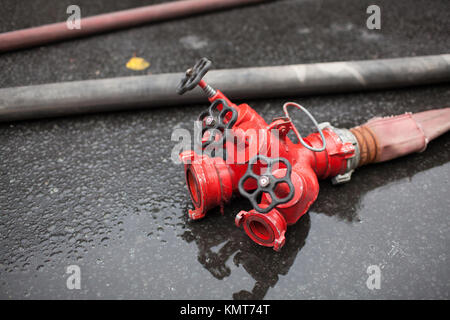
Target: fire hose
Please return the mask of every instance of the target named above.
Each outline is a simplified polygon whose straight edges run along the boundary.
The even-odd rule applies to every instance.
[[[440,55],[402,58],[338,62],[334,62],[217,70],[209,72],[205,79],[214,86],[219,87],[232,99],[255,99],[316,94],[373,90],[450,82],[450,53]],[[52,117],[118,110],[129,110],[133,108],[149,108],[202,102],[204,98],[202,90],[196,88],[182,96],[174,95],[173,88],[177,86],[180,77],[180,73],[170,73],[109,79],[77,81],[0,89],[0,122],[39,118]]]
[[[34,46],[67,39],[80,37],[122,28],[136,26],[144,23],[153,22],[171,19],[178,17],[187,16],[239,6],[263,2],[268,0],[184,0],[165,3],[98,15],[80,19],[80,29],[68,29],[66,22],[55,23],[32,28],[8,32],[0,34],[0,53]]]
[[[186,182],[195,209],[189,211],[189,217],[193,220],[203,219],[209,210],[218,206],[224,207],[234,196],[240,195],[248,199],[253,207],[250,211],[241,210],[235,217],[235,225],[243,227],[247,235],[259,245],[270,247],[277,251],[284,245],[287,226],[295,224],[308,210],[319,194],[319,179],[331,178],[334,184],[349,182],[355,169],[364,165],[386,161],[412,153],[424,151],[430,141],[450,130],[450,108],[437,109],[414,114],[408,113],[396,116],[372,119],[362,125],[350,129],[336,128],[327,122],[319,124],[303,106],[293,102],[286,103],[283,107],[284,115],[275,119],[269,124],[247,104],[236,105],[220,91],[215,89],[202,79],[211,67],[211,62],[204,57],[192,68],[188,70],[178,87],[178,93],[183,94],[197,87],[202,89],[211,103],[210,107],[197,118],[201,131],[196,150],[186,150],[179,154],[185,169]],[[299,108],[313,121],[318,131],[303,138],[291,119],[288,108]],[[287,136],[291,130],[299,142],[294,142]]]

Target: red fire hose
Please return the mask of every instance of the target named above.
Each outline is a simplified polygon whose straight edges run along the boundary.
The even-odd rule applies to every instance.
[[[192,68],[188,70],[177,91],[181,94],[200,86],[213,104],[198,117],[201,133],[196,150],[185,150],[179,155],[185,166],[186,181],[195,210],[189,210],[189,217],[194,220],[203,218],[211,208],[223,206],[238,194],[248,198],[254,209],[236,214],[235,222],[237,226],[242,226],[249,237],[258,244],[278,250],[284,245],[287,226],[294,224],[305,214],[319,195],[319,179],[331,178],[335,184],[349,181],[354,170],[362,165],[385,161],[415,152],[422,152],[430,141],[450,130],[450,108],[432,110],[415,114],[408,113],[397,116],[373,119],[362,125],[351,129],[337,128],[328,123],[318,124],[310,113],[300,105],[290,102],[284,105],[284,116],[276,118],[269,124],[247,104],[235,105],[221,92],[213,88],[202,79],[212,64],[204,58]],[[303,139],[289,116],[288,107],[295,107],[307,113],[319,131]],[[292,129],[298,141],[294,143],[287,135]]]
[[[130,27],[149,22],[153,22],[182,17],[239,6],[267,1],[269,0],[183,0],[159,4],[94,16],[81,19],[81,29],[69,29],[65,22],[51,24],[15,31],[0,34],[0,52],[4,52],[43,44],[47,43],[99,33],[111,30]]]

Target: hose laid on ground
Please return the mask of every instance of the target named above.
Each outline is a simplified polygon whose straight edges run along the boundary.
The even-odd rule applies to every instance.
[[[405,87],[416,85],[450,82],[450,54],[440,55],[404,58],[339,62],[233,69],[213,70],[206,75],[205,80],[211,85],[220,89],[231,99],[250,99],[276,97],[291,97],[304,95]],[[62,116],[94,112],[117,110],[126,110],[138,107],[148,108],[202,102],[207,102],[203,91],[197,88],[181,96],[176,94],[177,85],[182,77],[181,73],[114,78],[110,79],[78,81],[0,89],[0,121],[10,121],[26,119]]]
[[[66,22],[50,24],[37,27],[3,33],[0,34],[0,52],[4,52],[43,44],[52,42],[94,34],[122,28],[127,28],[145,23],[154,22],[187,16],[239,6],[269,1],[270,0],[182,0],[147,6],[93,16],[81,19],[81,29],[68,29]]]
[[[358,166],[362,166],[367,164],[387,161],[393,159],[415,152],[421,152],[425,150],[429,142],[450,130],[450,107],[415,113],[406,113],[401,115],[384,117],[376,117],[361,125],[350,130],[357,140],[359,148],[360,157]]]

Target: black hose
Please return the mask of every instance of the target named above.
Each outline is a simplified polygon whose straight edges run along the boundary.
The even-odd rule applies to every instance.
[[[222,91],[231,99],[250,99],[328,93],[394,88],[416,85],[450,82],[450,54],[442,55],[389,59],[279,66],[216,70],[210,71],[204,78],[210,85]],[[116,78],[111,79],[78,81],[0,89],[0,121],[10,121],[26,119],[62,116],[94,112],[117,110],[125,110],[140,107],[149,108],[203,102],[207,101],[204,93],[198,88],[182,96],[176,95],[176,87],[183,75],[178,73]]]

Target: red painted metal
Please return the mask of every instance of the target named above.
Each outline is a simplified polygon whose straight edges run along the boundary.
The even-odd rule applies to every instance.
[[[280,156],[289,160],[293,167],[291,179],[295,189],[294,197],[289,202],[279,205],[267,213],[260,213],[256,210],[244,211],[239,212],[235,220],[236,226],[243,226],[245,231],[253,241],[261,245],[271,247],[278,251],[284,245],[286,228],[290,225],[295,224],[308,210],[319,194],[319,185],[318,180],[344,173],[347,168],[347,158],[354,155],[355,150],[353,146],[345,145],[331,129],[323,129],[327,147],[323,152],[315,152],[307,149],[299,144],[295,144],[286,136],[281,136],[280,142]],[[314,133],[305,138],[308,144],[315,148],[322,146],[322,142],[318,133]],[[276,190],[277,195],[289,192],[288,188],[282,184]],[[270,199],[264,194],[261,201],[260,207],[265,207],[270,203]],[[279,169],[274,172],[275,177],[282,177],[287,169]]]
[[[261,245],[272,247],[277,251],[284,245],[286,227],[295,223],[305,214],[317,197],[319,190],[318,180],[344,173],[347,168],[347,159],[355,153],[353,145],[345,145],[331,129],[323,129],[327,147],[323,152],[315,152],[293,142],[287,137],[287,133],[293,128],[291,121],[285,117],[276,119],[269,124],[253,109],[247,104],[235,105],[219,91],[209,99],[212,103],[218,99],[225,99],[238,113],[238,119],[231,130],[238,135],[253,130],[260,133],[256,148],[251,151],[247,147],[241,150],[235,145],[227,145],[227,150],[234,149],[237,157],[242,156],[244,163],[237,163],[217,157],[212,158],[206,155],[199,155],[192,150],[183,152],[180,157],[185,165],[186,180],[195,209],[189,211],[190,218],[196,220],[204,217],[207,211],[217,206],[222,206],[230,200],[233,194],[238,194],[238,182],[247,170],[248,160],[257,154],[263,154],[270,157],[282,157],[288,160],[292,165],[291,179],[295,189],[294,197],[289,202],[279,205],[268,213],[263,214],[253,210],[248,212],[242,211],[236,216],[236,226],[242,226],[251,239]],[[319,133],[314,133],[303,139],[314,148],[321,148],[322,142]],[[272,172],[277,178],[285,174],[286,168],[280,168]],[[281,183],[276,190],[276,195],[289,193]],[[264,208],[271,201],[263,195],[260,206]],[[205,89],[206,83],[202,80],[198,85]],[[274,154],[275,149],[279,154]]]
[[[289,162],[292,168],[290,176],[294,191],[293,197],[289,201],[277,205],[271,210],[264,213],[272,201],[267,193],[263,193],[258,205],[259,210],[241,211],[235,216],[235,223],[238,227],[242,226],[249,237],[260,245],[270,247],[278,251],[284,245],[287,226],[295,224],[308,210],[319,194],[319,179],[341,177],[336,182],[348,181],[351,173],[356,167],[370,163],[384,161],[410,153],[423,151],[429,141],[450,130],[450,108],[383,118],[375,118],[363,125],[349,130],[334,128],[327,124],[320,126],[324,140],[319,133],[313,133],[303,139],[303,143],[294,143],[287,135],[290,130],[299,135],[286,110],[287,106],[303,107],[291,102],[284,105],[285,117],[276,118],[269,124],[253,109],[247,104],[235,105],[221,92],[213,89],[202,80],[197,84],[208,93],[210,102],[224,101],[237,112],[237,119],[230,131],[235,136],[233,140],[227,139],[225,143],[227,154],[226,159],[218,156],[211,157],[191,150],[181,153],[180,157],[185,165],[186,180],[195,209],[189,211],[190,218],[194,220],[203,218],[210,209],[219,206],[223,207],[233,196],[239,194],[239,182],[243,176],[249,177],[247,172],[249,160],[258,155],[273,159],[284,158]],[[279,183],[274,190],[276,197],[282,198],[291,192],[288,183]],[[287,168],[280,166],[271,173],[277,179],[286,176]],[[242,184],[245,190],[253,190],[262,184],[260,180]],[[259,163],[252,167],[261,177],[264,166]],[[205,131],[204,142],[208,138]],[[326,145],[323,150],[324,141]]]
[[[224,159],[217,157],[212,158],[206,155],[199,155],[193,151],[185,151],[179,156],[185,165],[185,171],[191,196],[195,209],[189,211],[190,218],[196,220],[204,217],[207,211],[219,205],[223,205],[229,201],[233,193],[237,191],[238,182],[245,172],[247,168],[247,164],[243,163],[226,163]],[[267,124],[264,119],[246,104],[236,105],[229,100],[223,93],[217,90],[215,95],[208,99],[212,102],[223,99],[238,112],[238,118],[232,130],[237,132],[241,130],[245,132],[250,129],[261,128],[265,128]],[[248,154],[243,157],[247,160],[257,154]],[[206,87],[206,83],[202,80],[198,85],[203,88]]]

